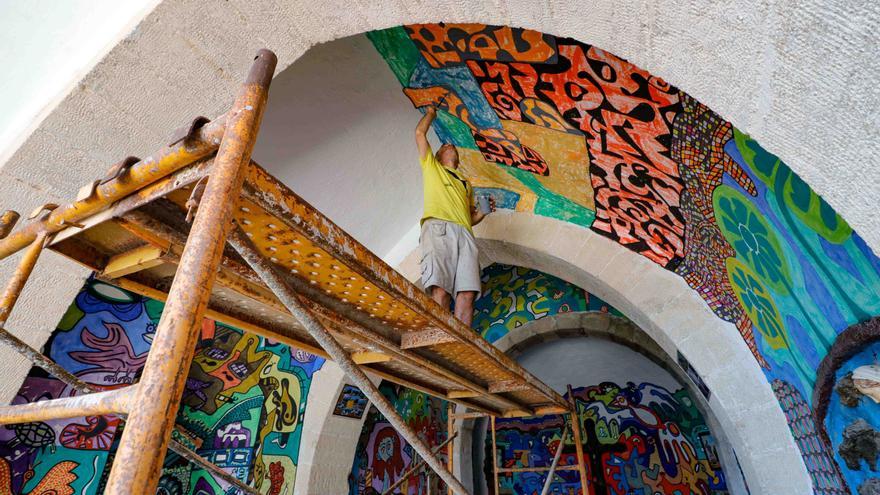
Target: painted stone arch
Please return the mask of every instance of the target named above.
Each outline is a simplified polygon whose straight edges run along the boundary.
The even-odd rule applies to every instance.
[[[536,270],[495,263],[483,269],[484,293],[477,302],[475,326],[496,347],[515,358],[546,343],[560,339],[592,338],[616,343],[659,366],[673,381],[660,384],[641,381],[616,383],[605,381],[591,385],[577,384],[573,391],[584,429],[590,427],[585,448],[594,493],[661,492],[676,490],[686,493],[741,491],[745,487],[739,477],[731,487],[730,476],[741,477],[734,453],[724,439],[720,447],[712,433],[723,434],[708,405],[708,399],[679,363],[618,310],[594,294],[558,278]],[[541,440],[558,441],[561,434],[561,417],[549,416],[540,419],[500,420],[498,429],[504,467],[533,467],[549,465],[546,451],[530,453],[526,461],[515,454],[517,447],[526,444],[542,444]],[[663,430],[680,432],[679,441],[689,465],[680,465],[682,458],[661,462],[649,429],[641,430],[625,418],[636,409],[651,412],[667,423]],[[531,473],[526,476],[501,476],[502,492],[527,493],[534,484],[544,481],[540,474]],[[579,490],[580,482],[576,472],[562,472],[550,490],[565,493]],[[563,465],[574,464],[574,444],[569,440],[563,450]],[[483,480],[492,480],[490,449],[483,455]],[[458,424],[461,431],[485,431],[485,424],[475,428],[473,419]],[[461,443],[459,450],[473,450],[473,445]],[[462,466],[461,476],[467,477],[468,466]]]
[[[845,328],[880,313],[880,261],[848,224],[781,160],[716,113],[687,94],[600,47],[544,33],[501,26],[442,24],[400,26],[366,34],[392,70],[415,109],[437,103],[442,111],[433,127],[440,140],[458,146],[462,169],[476,187],[476,194],[492,196],[502,208],[561,220],[592,231],[681,277],[720,320],[734,324],[770,383],[781,379],[804,397],[811,396],[818,366],[836,337]]]
[[[586,388],[576,383],[575,395],[583,407],[585,421],[612,421],[611,416],[622,418],[636,410],[649,410],[664,422],[665,440],[683,449],[680,458],[667,458],[658,450],[660,429],[639,429],[633,422],[612,439],[603,437],[603,445],[612,442],[608,458],[592,445],[591,466],[604,472],[606,468],[618,474],[598,475],[595,487],[624,487],[628,490],[681,490],[685,493],[702,493],[710,489],[722,494],[730,489],[729,476],[739,476],[739,469],[726,440],[720,441],[713,433],[724,434],[716,422],[706,423],[711,414],[707,401],[696,386],[684,387],[689,379],[677,364],[649,337],[608,303],[580,288],[551,275],[523,267],[493,264],[483,269],[484,292],[476,303],[475,329],[500,349],[514,356],[526,349],[559,338],[591,337],[617,343],[657,364],[669,376],[657,382],[620,383],[598,382]],[[428,478],[424,472],[401,478],[413,461],[410,448],[375,408],[370,407],[362,424],[350,467],[348,493],[356,495],[380,492],[400,481],[404,493],[426,493]],[[429,445],[438,445],[446,438],[447,410],[444,402],[384,381],[380,388],[413,428]],[[474,427],[474,421],[457,421],[458,440],[455,455],[456,475],[476,493],[481,483],[466,459],[479,439],[470,434]],[[501,422],[501,445],[509,445],[510,435],[518,435],[519,441],[540,444],[528,425],[541,424],[539,436],[559,437],[559,415],[524,421]],[[505,478],[502,485],[521,494],[523,484],[535,483],[535,479]],[[577,491],[580,483],[576,475],[553,487],[565,494],[570,489]],[[597,402],[616,398],[634,401],[632,409]],[[547,450],[538,449],[531,455],[533,468],[546,460]],[[607,417],[588,412],[600,409],[607,412]],[[563,464],[571,464],[570,453],[564,457]],[[568,441],[567,450],[574,450],[574,444]]]

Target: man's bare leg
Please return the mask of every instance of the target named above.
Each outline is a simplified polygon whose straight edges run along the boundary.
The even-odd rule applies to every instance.
[[[455,304],[455,317],[469,327],[471,326],[474,313],[474,303],[477,293],[476,291],[464,291],[456,293]]]
[[[445,291],[442,287],[436,286],[430,286],[430,292],[432,299],[445,309],[447,310],[450,308],[451,298],[450,294]]]

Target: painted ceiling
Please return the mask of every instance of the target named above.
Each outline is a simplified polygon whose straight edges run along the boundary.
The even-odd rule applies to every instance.
[[[415,110],[437,103],[441,111],[433,127],[440,141],[458,146],[462,169],[475,186],[477,195],[491,195],[501,207],[567,221],[590,229],[678,274],[701,296],[718,317],[735,325],[771,383],[782,383],[806,397],[811,397],[818,365],[841,331],[880,312],[880,261],[846,222],[783,162],[729,122],[676,87],[595,46],[530,30],[474,24],[407,25],[366,34],[400,83]],[[834,494],[846,486],[840,476],[811,469],[815,486]],[[874,415],[874,427],[880,427],[880,414]]]

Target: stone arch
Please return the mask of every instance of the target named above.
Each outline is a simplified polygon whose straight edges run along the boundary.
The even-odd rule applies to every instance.
[[[593,293],[623,313],[655,343],[664,356],[676,356],[679,351],[689,360],[711,391],[708,407],[735,451],[750,489],[757,493],[792,494],[810,493],[813,488],[774,392],[735,326],[716,317],[701,298],[677,275],[591,231],[565,222],[526,213],[500,212],[490,216],[475,228],[483,264],[499,263],[535,269],[561,278]],[[304,459],[297,477],[297,493],[321,493],[344,488],[344,472],[348,472],[361,424],[349,423],[340,430],[330,428],[321,416],[330,414],[334,397],[328,399],[322,391],[320,400],[309,397],[310,414],[306,419],[306,431],[312,420],[318,429],[304,436],[302,452],[314,447],[313,460]],[[401,264],[397,269],[414,282],[419,277],[417,248]],[[326,388],[338,391],[344,379],[341,374]],[[316,380],[313,391],[326,387]],[[778,476],[779,472],[787,472],[786,478]],[[310,465],[312,473],[303,473]]]
[[[646,333],[627,318],[601,312],[575,312],[551,315],[524,324],[492,343],[514,359],[535,346],[556,339],[596,338],[620,344],[643,356],[667,372],[687,390],[715,436],[721,440],[723,447],[719,452],[729,490],[733,493],[745,492],[745,485],[734,453],[730,446],[707,401],[698,388],[676,362],[675,358],[669,355]],[[476,478],[472,471],[473,463],[460,462],[473,450],[471,442],[476,435],[466,433],[459,436],[465,439],[458,443],[455,458],[456,475],[468,485]],[[456,421],[456,430],[462,432],[474,431],[478,420],[467,419]]]
[[[848,64],[826,64],[819,47],[858,57],[856,46],[860,27],[831,21],[807,32],[812,38],[799,39],[796,48],[779,53],[760,21],[729,37],[756,43],[755,50],[731,51],[718,41],[702,45],[703,31],[728,34],[727,14],[708,9],[628,10],[594,3],[578,7],[592,10],[590,16],[578,15],[567,2],[525,3],[504,7],[458,2],[409,12],[404,5],[382,9],[324,4],[307,6],[306,16],[298,7],[248,2],[206,15],[202,8],[174,0],[168,0],[161,5],[56,107],[3,166],[2,196],[26,202],[25,208],[46,200],[45,192],[57,199],[71,196],[79,185],[102,173],[107,164],[135,149],[149,149],[165,132],[197,113],[216,113],[228,101],[228,81],[240,78],[237,60],[247,59],[259,43],[278,47],[284,68],[315,43],[393,25],[442,19],[525,26],[575,38],[604,47],[683,88],[758,137],[767,146],[784,156],[800,174],[831,200],[877,246],[879,232],[867,221],[872,203],[849,193],[851,184],[872,182],[841,175],[832,180],[820,172],[829,142],[839,146],[831,151],[841,163],[859,163],[861,154],[875,148],[878,143],[858,141],[862,100],[836,98],[835,115],[845,106],[855,118],[847,125],[829,125],[836,117],[824,108],[822,99],[801,91],[773,91],[776,86],[811,85],[814,78],[834,78],[834,69]],[[670,350],[695,339],[674,328],[705,309],[701,302],[677,294],[667,304],[693,305],[678,318],[649,304],[661,304],[662,295],[642,296],[638,302],[650,305],[628,314],[641,314],[639,324],[650,323],[661,345]],[[629,287],[621,277],[641,275],[630,267],[651,268],[615,251],[604,266],[590,266],[592,271],[572,272],[584,282],[592,281],[610,294],[602,297],[624,301],[637,290],[647,291],[644,281]],[[782,20],[795,30],[810,25],[809,18],[822,12],[822,7],[807,5],[792,14],[784,7],[768,12],[767,24]],[[533,247],[506,246],[485,244],[504,260],[533,257],[536,264],[554,264]],[[691,52],[679,46],[703,46],[709,54],[707,67],[719,67],[717,71],[689,71]],[[82,279],[53,284],[38,275],[35,281],[44,298],[67,300],[59,293]],[[718,378],[741,368],[731,363],[725,346],[711,348],[722,367],[708,367]],[[33,311],[27,325],[51,329],[60,313],[51,311]],[[717,405],[732,412],[744,403],[770,409],[762,393],[752,392],[741,402]],[[772,76],[765,77],[751,58],[777,58]],[[44,164],[66,162],[74,158],[78,166],[61,174]],[[641,23],[621,23],[616,19],[650,17],[646,32],[639,31]],[[191,80],[173,81],[160,75],[167,70],[187,75]],[[728,419],[731,424],[753,421],[742,413]],[[659,324],[643,313],[656,310],[664,319]],[[259,11],[263,17],[245,15],[244,26],[235,15]],[[770,450],[765,442],[750,445],[743,439],[742,446]],[[780,125],[764,127],[769,113]],[[551,245],[566,241],[557,236],[547,235]],[[210,56],[220,44],[225,58]],[[147,64],[147,76],[131,77]],[[163,95],[162,99],[144,101],[143,95]],[[693,350],[703,349],[701,342],[685,345]],[[551,272],[569,278],[564,267]],[[762,92],[754,91],[754,80],[760,80]],[[839,179],[838,187],[822,187]],[[803,144],[805,129],[812,139]],[[83,123],[82,114],[95,115]]]

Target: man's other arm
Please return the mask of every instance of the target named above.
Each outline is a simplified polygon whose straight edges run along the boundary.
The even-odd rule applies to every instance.
[[[427,132],[436,116],[436,107],[432,106],[428,106],[425,113],[418,123],[415,130],[416,140],[418,148],[420,161],[430,152],[430,146],[427,139]]]
[[[485,213],[479,210],[474,201],[473,194],[472,192],[470,201],[471,205],[471,225],[475,226],[481,222],[488,214],[493,212],[496,210],[496,206],[494,198],[489,197],[489,212]]]

